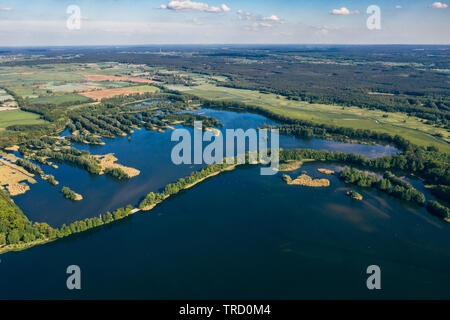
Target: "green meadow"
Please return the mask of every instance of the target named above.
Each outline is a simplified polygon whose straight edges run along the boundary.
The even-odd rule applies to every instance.
[[[57,95],[48,96],[44,96],[36,98],[29,99],[29,102],[33,104],[55,104],[57,105],[65,103],[76,103],[81,102],[81,103],[90,101],[90,99],[84,96],[78,94],[72,93],[69,94]]]
[[[410,117],[403,113],[393,112],[388,113],[378,110],[372,110],[355,107],[344,107],[335,105],[315,104],[311,104],[306,102],[289,100],[284,97],[273,94],[260,93],[259,91],[251,90],[237,89],[217,86],[210,84],[206,84],[192,87],[178,86],[168,86],[172,89],[186,92],[207,99],[237,101],[243,102],[260,106],[266,109],[279,114],[297,119],[310,120],[319,123],[330,124],[357,129],[366,129],[388,133],[392,135],[397,134],[405,138],[418,145],[425,146],[433,145],[437,147],[441,150],[450,153],[449,134],[445,129],[434,127],[424,123],[416,117]],[[434,137],[435,134],[441,134],[443,138]]]
[[[43,124],[48,122],[40,118],[38,114],[27,112],[20,110],[6,110],[4,111],[0,111],[0,131],[4,131],[6,127],[13,125],[24,124]]]
[[[152,93],[159,92],[160,90],[160,89],[156,87],[147,85],[142,85],[138,86],[132,86],[127,88],[131,89],[140,90],[147,93],[148,92],[154,92]]]

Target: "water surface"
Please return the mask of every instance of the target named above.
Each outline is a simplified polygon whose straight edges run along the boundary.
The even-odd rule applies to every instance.
[[[294,177],[304,170],[313,177],[330,178],[330,188],[312,188],[286,185],[280,175],[260,176],[258,167],[247,167],[219,175],[173,197],[146,214],[136,214],[121,221],[21,252],[10,252],[1,256],[0,271],[0,298],[59,298],[226,299],[405,298],[450,298],[450,257],[448,225],[428,214],[424,208],[403,202],[374,190],[355,189],[364,196],[364,201],[354,201],[344,194],[350,188],[338,180],[337,175],[325,176],[317,172],[318,166],[339,170],[338,166],[322,163],[306,165],[290,174]],[[107,140],[105,146],[77,146],[94,154],[115,153],[120,163],[141,170],[141,174],[126,183],[120,183],[105,176],[93,177],[82,170],[62,164],[58,170],[44,165],[45,171],[54,175],[62,184],[55,188],[41,181],[24,195],[14,197],[15,201],[33,221],[45,221],[57,226],[78,219],[93,216],[129,204],[136,205],[149,191],[158,191],[168,183],[199,169],[201,165],[173,165],[169,155],[175,142],[170,142],[171,130],[161,133],[141,129],[130,136]],[[398,151],[394,147],[339,143],[317,139],[305,140],[289,137],[280,137],[280,147],[353,152],[371,157],[393,154]],[[222,131],[228,128],[253,128],[274,123],[263,116],[211,110],[200,110],[223,121]],[[382,290],[374,292],[366,289],[366,267],[373,264],[380,265],[382,272]],[[80,265],[82,272],[82,290],[75,292],[66,289],[66,267],[73,264]],[[65,200],[59,191],[63,184],[83,194],[84,200],[75,203]],[[415,186],[431,197],[420,181],[410,180]]]
[[[447,225],[427,213],[425,209],[410,205],[375,191],[358,190],[364,197],[364,201],[354,201],[344,194],[349,189],[334,176],[330,177],[331,187],[316,189],[285,184],[279,174],[274,176],[260,176],[257,166],[222,174],[172,198],[146,214],[138,214],[104,227],[21,252],[3,254],[0,266],[0,298],[115,298],[158,299],[312,299],[360,298],[377,299],[402,298],[449,298],[450,272],[449,230]],[[82,271],[82,291],[67,291],[65,269],[72,264],[79,265]],[[373,264],[379,265],[382,273],[382,291],[369,291],[366,287],[366,267]],[[306,165],[291,175],[296,176],[304,169],[313,177],[325,177],[316,171],[319,165]]]
[[[129,204],[136,206],[150,191],[157,192],[167,184],[188,175],[193,171],[204,167],[204,165],[174,165],[171,160],[171,151],[177,142],[171,142],[172,129],[161,133],[154,131],[148,131],[143,128],[131,134],[131,140],[126,137],[120,137],[112,139],[105,139],[106,144],[102,146],[74,145],[79,150],[88,150],[92,154],[103,154],[114,153],[118,159],[118,163],[135,168],[141,171],[140,175],[125,182],[118,182],[104,175],[100,176],[92,176],[86,171],[63,164],[58,164],[60,168],[56,169],[49,166],[42,166],[45,173],[54,175],[60,185],[56,187],[51,186],[40,179],[38,183],[31,186],[31,190],[24,194],[14,197],[14,201],[32,221],[44,221],[54,226],[60,226],[64,223],[69,223],[75,220],[96,216]],[[292,137],[280,136],[280,148],[309,148],[317,150],[324,150],[348,152],[353,152],[370,157],[376,157],[396,153],[398,150],[390,146],[353,144],[328,141],[317,139],[305,140]],[[251,128],[261,127],[265,124],[274,125],[273,121],[259,115],[202,109],[201,112],[214,117],[222,121],[224,125],[221,129],[224,134],[226,129],[233,128],[241,128],[245,130]],[[63,198],[60,190],[62,186],[66,186],[83,195],[83,200],[75,203]],[[63,135],[69,134],[65,131]]]

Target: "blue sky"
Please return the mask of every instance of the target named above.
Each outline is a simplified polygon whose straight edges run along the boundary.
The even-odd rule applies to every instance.
[[[0,0],[0,46],[49,45],[98,45],[212,43],[277,43],[376,44],[393,43],[414,44],[450,44],[450,0],[435,1],[425,0],[373,0],[369,1],[361,0],[338,1],[332,0],[313,1],[295,0],[267,0],[263,1],[247,0],[99,0]],[[80,7],[81,18],[80,29],[68,30],[66,22],[70,15],[65,12],[70,4]],[[369,5],[377,5],[380,9],[380,30],[369,30],[366,24],[369,15],[366,11]]]

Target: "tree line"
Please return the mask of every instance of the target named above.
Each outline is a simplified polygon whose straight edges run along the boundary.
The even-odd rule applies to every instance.
[[[380,170],[384,171],[383,179],[379,179],[375,176],[365,174],[355,169],[348,169],[343,171],[341,178],[349,183],[355,183],[360,186],[367,187],[375,187],[384,192],[408,201],[413,201],[419,204],[423,204],[426,200],[423,194],[416,190],[407,182],[397,177],[388,170],[411,173],[429,183],[433,184],[431,191],[436,190],[434,194],[443,201],[440,205],[445,207],[448,200],[448,187],[450,176],[450,171],[448,167],[448,155],[440,153],[436,150],[432,151],[419,147],[419,151],[382,157],[374,159],[368,159],[361,155],[338,152],[318,151],[308,149],[280,150],[280,162],[285,162],[289,160],[298,160],[309,159],[330,161],[359,167],[377,171]]]
[[[424,205],[426,199],[423,193],[414,188],[411,184],[395,176],[391,172],[386,172],[381,180],[374,175],[363,172],[354,168],[346,168],[340,172],[339,177],[342,180],[346,183],[356,185],[362,187],[373,187],[388,194],[406,201],[414,202],[420,205]]]

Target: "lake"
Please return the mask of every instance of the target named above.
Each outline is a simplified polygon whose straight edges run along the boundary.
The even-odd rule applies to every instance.
[[[45,173],[54,175],[59,184],[56,188],[38,178],[39,183],[32,185],[31,190],[24,194],[13,198],[16,203],[32,221],[44,221],[54,226],[60,226],[64,223],[95,216],[130,204],[135,206],[151,191],[156,192],[167,184],[175,181],[179,178],[189,175],[193,170],[198,170],[205,165],[174,165],[171,160],[171,150],[178,143],[171,141],[172,130],[167,130],[163,133],[141,129],[134,132],[131,136],[131,141],[126,137],[105,140],[106,146],[73,145],[78,149],[87,150],[94,154],[103,154],[114,153],[118,159],[118,163],[141,170],[141,174],[125,183],[116,181],[104,175],[100,176],[92,176],[86,171],[63,164],[58,164],[58,169],[45,165],[41,166]],[[280,136],[280,148],[305,148],[358,153],[372,158],[397,153],[397,149],[390,146],[353,144],[329,141],[317,139],[305,140],[292,137]],[[198,112],[215,117],[223,122],[222,132],[229,128],[240,128],[244,129],[260,127],[266,124],[276,124],[262,116],[247,113],[241,114],[231,112],[208,110],[203,109]],[[63,197],[60,191],[62,186],[66,186],[83,195],[83,200],[75,203],[71,202]]]
[[[371,298],[378,299],[401,298],[450,298],[450,254],[448,225],[427,213],[425,209],[404,202],[373,190],[355,189],[364,196],[364,201],[354,201],[344,194],[350,189],[335,176],[325,176],[317,172],[318,167],[341,170],[336,165],[312,163],[288,174],[295,177],[305,170],[311,177],[330,178],[331,186],[327,188],[312,188],[286,185],[280,175],[260,176],[259,167],[249,166],[219,175],[169,199],[148,213],[137,214],[115,223],[21,252],[10,252],[0,256],[0,298],[52,298],[221,299],[302,299]],[[85,171],[62,164],[57,170],[43,165],[44,172],[54,174],[56,179],[84,196],[81,202],[73,203],[64,199],[57,188],[42,182],[31,186],[30,192],[13,198],[32,221],[44,221],[57,225],[92,216],[129,204],[136,205],[149,191],[157,191],[166,184],[201,167],[190,165],[174,166],[170,160],[170,151],[175,143],[170,141],[171,130],[162,133],[141,129],[132,134],[131,142],[126,137],[109,140],[105,146],[78,146],[95,154],[115,153],[120,163],[140,170],[142,174],[126,183],[119,183],[104,176],[92,177]],[[306,148],[359,153],[372,158],[397,152],[393,147],[340,143],[315,139],[305,140],[280,136],[280,148]],[[210,110],[200,110],[221,120],[226,128],[250,128],[274,123],[262,116]],[[82,272],[82,291],[66,290],[66,267],[73,264],[79,265]],[[374,264],[381,266],[382,291],[369,291],[366,287],[366,267]],[[414,179],[414,185],[423,185]]]

